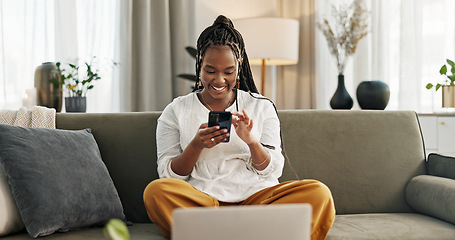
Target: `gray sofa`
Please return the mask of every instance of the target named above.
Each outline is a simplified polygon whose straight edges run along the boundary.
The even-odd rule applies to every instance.
[[[335,202],[337,214],[333,228],[329,232],[327,239],[455,239],[455,181],[449,178],[455,176],[454,172],[446,169],[455,169],[455,159],[434,155],[429,156],[431,161],[426,162],[423,142],[418,119],[415,113],[410,111],[346,111],[312,110],[283,110],[279,111],[286,152],[299,178],[317,179],[328,185],[332,192]],[[82,114],[57,114],[57,129],[74,129],[91,128],[99,147],[103,159],[109,171],[120,196],[127,219],[134,223],[129,229],[132,239],[163,239],[156,227],[150,222],[144,207],[142,197],[143,190],[150,181],[157,178],[156,165],[156,146],[155,131],[159,112],[144,112],[138,113]],[[56,233],[43,238],[50,239],[103,239],[102,228],[91,228],[61,233]],[[297,179],[295,174],[287,162],[281,181]],[[4,239],[31,239],[25,232],[1,238]]]

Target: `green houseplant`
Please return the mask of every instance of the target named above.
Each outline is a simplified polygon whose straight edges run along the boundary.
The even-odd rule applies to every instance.
[[[435,87],[435,91],[439,90],[442,86],[453,85],[455,85],[455,80],[454,76],[455,72],[455,64],[452,60],[446,59],[447,64],[451,67],[451,71],[450,69],[451,75],[446,73],[448,72],[448,69],[446,64],[445,64],[440,68],[439,72],[440,74],[445,76],[443,83],[436,83],[436,85],[431,84],[433,83],[428,83],[426,86],[427,89],[431,89],[431,88]]]
[[[97,57],[93,57],[90,62],[84,62],[82,66],[77,63],[69,63],[64,66],[59,62],[56,63],[57,67],[60,69],[62,85],[66,88],[68,96],[71,97],[78,96],[85,97],[88,90],[92,89],[94,87],[93,82],[102,78],[99,75],[99,69],[93,66],[93,61]]]
[[[195,82],[197,82],[197,78],[195,74],[179,74],[178,77]],[[196,59],[197,52],[196,48],[189,46],[188,46],[185,48],[189,55],[195,59]]]
[[[447,63],[450,68],[450,73],[448,72],[448,68],[446,64],[445,64],[440,68],[439,72],[440,74],[445,76],[443,82],[441,83],[436,83],[436,85],[431,84],[433,83],[428,83],[426,86],[427,89],[431,89],[435,86],[435,91],[440,90],[438,89],[442,88],[442,107],[446,107],[451,108],[455,107],[455,76],[454,78],[455,72],[455,62],[449,59],[445,59]]]
[[[100,73],[102,69],[97,60],[96,55],[89,60],[82,63],[75,61],[75,63],[70,63],[62,64],[58,61],[56,64],[61,74],[61,84],[66,91],[65,103],[66,111],[69,112],[86,112],[86,95],[89,90],[94,88],[94,82],[101,79]],[[114,67],[119,63],[113,62],[112,62]]]

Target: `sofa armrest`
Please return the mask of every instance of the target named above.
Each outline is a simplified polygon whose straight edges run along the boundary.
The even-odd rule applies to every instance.
[[[435,153],[431,153],[428,157],[427,166],[427,173],[430,175],[448,178],[455,179],[455,154],[443,154],[445,155]]]
[[[406,200],[410,206],[418,212],[441,219],[442,220],[455,224],[455,180],[447,178],[425,175],[420,175],[411,179],[406,189]]]

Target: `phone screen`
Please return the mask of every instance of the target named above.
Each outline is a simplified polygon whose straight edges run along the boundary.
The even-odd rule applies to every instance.
[[[230,131],[232,115],[231,112],[227,111],[210,111],[209,114],[209,118],[208,125],[209,127],[216,126],[220,126],[220,129],[227,129],[230,134]],[[229,137],[227,137],[226,141],[223,142],[229,142]]]

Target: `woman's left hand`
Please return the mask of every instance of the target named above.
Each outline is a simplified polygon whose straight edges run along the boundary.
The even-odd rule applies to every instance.
[[[242,110],[242,113],[234,112],[232,114],[232,123],[238,136],[248,145],[254,142],[255,139],[251,133],[251,131],[253,127],[253,120],[249,118],[245,110]]]

